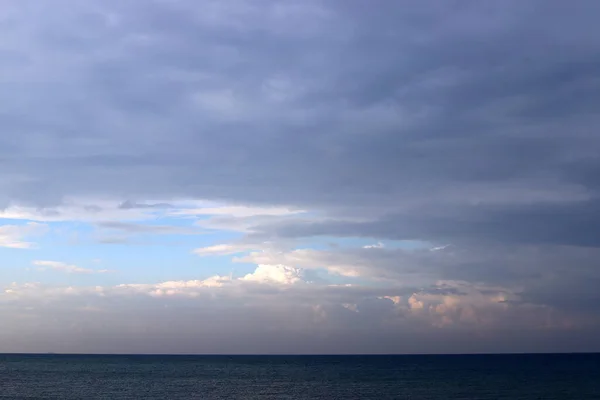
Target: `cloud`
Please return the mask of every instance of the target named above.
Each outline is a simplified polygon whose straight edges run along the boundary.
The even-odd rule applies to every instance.
[[[252,251],[274,251],[286,249],[283,243],[264,242],[262,243],[247,243],[239,242],[241,243],[223,244],[218,244],[195,249],[192,253],[202,256],[219,256],[240,254]]]
[[[371,245],[366,245],[362,247],[366,249],[377,248],[383,248],[385,247],[383,243],[379,242],[378,243]]]
[[[131,243],[130,238],[128,237],[118,237],[113,236],[109,237],[104,237],[98,238],[97,242],[103,244],[126,244]]]
[[[113,219],[118,220],[144,220],[156,218],[158,211],[153,209],[120,208],[117,201],[100,197],[95,199],[85,198],[70,198],[64,199],[62,204],[54,206],[44,207],[38,207],[27,205],[12,205],[0,210],[0,218],[5,219],[12,219],[47,222],[63,222],[67,221],[90,222],[104,221]]]
[[[200,352],[249,353],[254,349],[266,353],[322,352],[326,347],[335,353],[354,353],[395,351],[404,352],[431,352],[440,348],[432,339],[443,337],[454,346],[452,352],[507,346],[506,334],[512,341],[512,348],[529,346],[534,335],[539,339],[538,348],[547,349],[566,333],[590,335],[594,332],[580,315],[560,313],[542,306],[513,304],[507,300],[518,299],[518,295],[501,287],[473,286],[467,282],[441,281],[434,286],[423,289],[319,284],[299,284],[288,277],[298,277],[299,271],[280,267],[257,267],[253,275],[270,279],[229,278],[217,276],[202,280],[164,282],[155,284],[129,284],[101,287],[55,287],[38,284],[11,284],[0,296],[4,321],[10,322],[8,330],[2,332],[4,347],[31,340],[30,334],[18,337],[13,334],[24,328],[44,328],[47,335],[36,347],[60,351],[62,341],[55,340],[56,334],[69,339],[72,351],[85,348],[93,352],[118,351],[163,353]],[[241,339],[250,340],[252,346],[239,346]],[[521,331],[520,340],[514,341],[515,328]],[[164,335],[178,339],[165,341]]]
[[[441,245],[443,246],[438,246],[430,248],[429,250],[432,251],[440,251],[445,249],[451,246],[449,245]]]
[[[39,235],[45,233],[47,229],[47,225],[36,223],[28,223],[24,225],[6,225],[0,226],[0,247],[3,247],[19,249],[28,249],[34,247],[34,243],[23,240],[24,237]]]
[[[355,221],[331,219],[320,221],[288,221],[282,220],[253,226],[253,237],[267,239],[271,237],[294,238],[317,236],[359,237],[399,240],[448,241],[465,244],[482,243],[500,243],[544,245],[567,245],[596,247],[600,245],[597,229],[599,201],[511,206],[483,205],[458,206],[447,209],[448,215],[441,214],[433,215],[410,212],[384,215],[368,221]]]
[[[229,199],[239,202],[291,204],[309,208],[360,208],[390,211],[429,202],[438,208],[450,199],[462,203],[490,197],[510,203],[556,201],[594,195],[595,137],[586,133],[595,123],[595,50],[599,46],[590,17],[597,6],[592,1],[557,14],[551,1],[527,6],[513,1],[494,10],[491,21],[487,7],[474,3],[458,10],[450,6],[385,5],[380,12],[366,12],[356,3],[341,4],[316,2],[280,4],[243,2],[234,6],[204,6],[215,15],[209,20],[194,11],[193,1],[174,4],[159,2],[143,8],[111,2],[94,2],[74,8],[64,1],[49,7],[32,3],[28,13],[15,6],[14,36],[7,35],[5,42],[29,68],[7,66],[6,75],[20,88],[35,78],[48,77],[63,89],[53,107],[37,107],[53,92],[46,86],[24,92],[22,101],[9,107],[11,128],[21,133],[9,147],[12,177],[2,192],[12,199],[44,204],[58,203],[63,195],[118,195],[133,198],[179,197]],[[58,147],[65,146],[70,157],[56,157]],[[63,109],[77,107],[77,115],[66,118]],[[578,21],[559,32],[562,21]],[[87,20],[86,33],[76,28]],[[199,47],[195,39],[199,34],[205,39]],[[95,94],[82,102],[81,93]],[[35,128],[46,123],[44,134]]]
[[[141,203],[137,203],[127,200],[119,205],[120,210],[121,209],[134,209],[138,208],[145,209],[158,209],[173,208],[174,206],[170,204],[166,203],[157,203],[153,204]]]
[[[560,309],[564,311],[593,313],[598,296],[594,288],[600,281],[600,274],[594,264],[600,255],[598,249],[567,246],[560,247],[552,246],[478,246],[474,247],[453,245],[434,251],[429,248],[352,248],[336,247],[325,249],[302,248],[245,250],[245,253],[232,254],[234,262],[271,265],[286,265],[314,272],[326,272],[329,278],[335,277],[356,280],[364,284],[380,284],[421,287],[435,284],[438,280],[468,282],[474,285],[501,286],[527,299],[528,303]],[[572,295],[574,286],[578,288],[577,296]]]
[[[240,218],[274,216],[284,216],[304,213],[306,211],[300,210],[294,210],[282,207],[254,207],[238,205],[221,206],[209,206],[200,208],[182,209],[171,213],[174,215],[204,215],[217,216],[221,215],[236,218]]]
[[[41,260],[33,261],[33,265],[39,266],[38,270],[42,271],[51,270],[64,273],[71,274],[84,274],[103,273],[107,273],[111,271],[105,269],[99,270],[84,268],[62,262],[54,261]]]
[[[438,274],[440,266],[448,263],[448,261],[433,257],[422,251],[407,251],[395,249],[385,249],[377,248],[359,248],[319,250],[308,248],[298,248],[281,251],[264,250],[260,251],[251,251],[243,255],[236,256],[232,259],[237,262],[272,265],[277,264],[291,265],[310,270],[324,270],[331,274],[347,277],[362,278],[369,280],[385,280],[399,282],[431,282],[433,275]]]
[[[155,225],[114,221],[104,221],[96,224],[98,227],[111,230],[122,231],[129,234],[177,234],[179,235],[184,234],[198,234],[202,233],[197,230],[184,227],[180,227],[167,225]]]
[[[312,2],[283,4],[242,2],[235,6],[207,6],[215,15],[210,21],[195,12],[190,1],[173,4],[159,2],[143,8],[111,2],[94,2],[74,8],[62,1],[50,8],[32,3],[31,13],[15,7],[15,35],[4,40],[30,68],[7,66],[6,74],[17,88],[42,77],[63,87],[54,107],[41,107],[55,90],[41,88],[23,91],[23,101],[6,107],[13,116],[8,127],[19,133],[5,149],[11,175],[2,189],[7,201],[51,207],[71,196],[229,200],[238,205],[224,209],[198,208],[183,213],[237,216],[286,214],[294,210],[315,210],[346,217],[378,217],[371,223],[322,228],[333,235],[345,231],[391,239],[403,237],[439,240],[494,238],[570,244],[594,244],[594,218],[581,220],[576,215],[595,213],[598,159],[590,150],[597,147],[596,137],[587,133],[597,124],[593,49],[600,48],[590,16],[597,7],[592,1],[557,15],[551,2],[535,3],[537,7],[511,2],[495,10],[489,25],[483,27],[479,21],[489,20],[487,7],[473,3],[458,11],[447,4],[433,7],[386,5],[384,11],[367,13],[356,3],[341,4]],[[165,211],[172,202],[121,201],[118,211]],[[61,110],[77,108],[79,116],[66,118]],[[579,21],[557,32],[560,21]],[[86,20],[86,35],[74,27]],[[58,147],[71,156],[56,158]],[[80,93],[95,93],[83,103]],[[42,134],[36,126],[49,126]],[[545,218],[556,210],[559,217]],[[197,34],[205,38],[199,47]]]
[[[305,281],[303,271],[297,268],[291,267],[284,265],[258,265],[254,273],[248,274],[241,279],[249,281],[262,282],[276,282],[274,283],[289,285]]]

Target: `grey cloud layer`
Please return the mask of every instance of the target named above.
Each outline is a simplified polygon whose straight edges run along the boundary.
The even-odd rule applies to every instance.
[[[2,67],[11,97],[4,97],[3,190],[5,200],[23,200],[41,204],[59,201],[62,195],[89,194],[144,196],[191,196],[333,208],[342,205],[391,209],[419,204],[424,198],[435,207],[443,206],[447,197],[462,204],[504,187],[496,196],[509,199],[515,193],[529,192],[533,203],[573,196],[583,203],[596,195],[598,162],[594,149],[600,143],[595,133],[600,41],[590,18],[599,7],[595,2],[581,1],[578,7],[565,7],[561,2],[509,2],[494,6],[473,3],[416,6],[408,2],[381,2],[379,9],[357,2],[266,2],[227,3],[157,2],[90,2],[75,7],[65,1],[46,5],[32,2],[29,8],[16,6],[4,25],[6,53]]]
[[[287,238],[321,235],[344,236],[357,236],[403,240],[415,240],[450,241],[457,243],[489,242],[511,244],[545,244],[587,246],[596,247],[600,246],[600,201],[596,200],[583,201],[544,202],[514,205],[480,204],[447,207],[443,210],[416,209],[404,213],[386,214],[374,220],[362,222],[333,220],[317,222],[298,221],[289,223],[278,221],[273,223],[252,226],[254,238],[275,236]]]

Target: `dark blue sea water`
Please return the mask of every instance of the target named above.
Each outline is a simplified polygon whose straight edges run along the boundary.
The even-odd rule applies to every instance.
[[[579,354],[575,355],[474,355],[452,356],[110,356],[88,355],[0,355],[0,399],[328,399],[442,399],[446,400],[461,399],[600,399],[600,354]]]

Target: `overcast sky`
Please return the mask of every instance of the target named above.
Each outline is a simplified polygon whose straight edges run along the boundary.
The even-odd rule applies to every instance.
[[[0,352],[203,353],[417,353],[563,351],[600,351],[600,27],[600,2],[593,0],[416,1],[390,0],[91,0],[3,1],[0,18]]]

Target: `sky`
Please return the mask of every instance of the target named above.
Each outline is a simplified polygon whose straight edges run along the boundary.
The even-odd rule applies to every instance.
[[[593,0],[415,1],[401,0],[146,0],[7,0],[0,13],[0,352],[115,353],[328,353],[440,353],[600,351],[600,53],[600,2]]]

